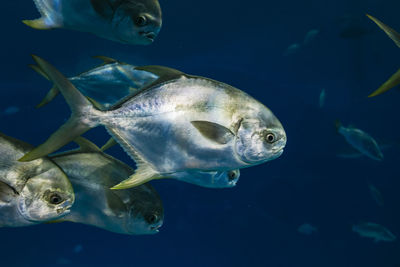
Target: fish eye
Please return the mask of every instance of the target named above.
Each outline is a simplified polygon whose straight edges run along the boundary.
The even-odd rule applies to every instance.
[[[228,177],[229,181],[231,181],[235,179],[236,179],[237,176],[235,171],[229,171],[228,173]]]
[[[147,23],[147,18],[143,15],[139,16],[134,20],[134,22],[135,24],[140,27],[145,26]]]
[[[157,222],[158,218],[159,217],[155,214],[151,214],[151,215],[147,217],[147,221],[149,224],[153,224]]]
[[[272,133],[267,133],[265,137],[265,139],[268,143],[272,143],[276,141],[276,138],[274,134]]]
[[[52,193],[49,197],[49,202],[52,204],[56,205],[61,203],[62,201],[63,203],[63,199],[60,195],[56,193]]]

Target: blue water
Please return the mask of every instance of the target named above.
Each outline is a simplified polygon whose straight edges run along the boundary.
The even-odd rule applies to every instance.
[[[370,100],[366,97],[400,67],[400,50],[364,14],[369,12],[400,31],[399,3],[393,0],[275,1],[204,0],[200,1],[160,1],[163,11],[163,28],[155,43],[149,46],[128,46],[105,40],[89,34],[64,30],[38,31],[26,27],[20,20],[39,16],[31,0],[2,1],[0,21],[2,26],[0,78],[0,110],[18,106],[19,112],[0,115],[1,132],[36,145],[40,144],[69,117],[69,110],[61,97],[43,109],[34,110],[51,85],[27,67],[32,61],[30,54],[36,54],[48,60],[69,77],[98,63],[90,56],[105,55],[136,65],[154,64],[170,66],[186,72],[223,81],[245,91],[269,107],[281,121],[287,133],[288,141],[284,154],[278,159],[262,165],[242,170],[239,184],[233,189],[213,190],[173,181],[163,180],[152,183],[162,197],[165,210],[165,222],[159,234],[150,236],[126,236],[83,225],[68,223],[19,228],[0,229],[0,266],[156,266],[303,267],[400,267],[399,241],[375,243],[352,232],[351,225],[368,220],[381,224],[400,237],[399,150],[396,146],[384,151],[385,159],[381,163],[368,159],[340,159],[335,155],[347,146],[343,138],[335,132],[334,121],[339,118],[344,124],[352,124],[364,130],[383,143],[396,143],[399,138],[400,91],[394,90]],[[341,38],[344,17],[351,17],[367,34],[350,38]],[[311,28],[321,31],[313,41],[289,56],[284,56],[287,46],[301,41]],[[371,181],[383,194],[385,205],[379,208],[368,191],[367,181]],[[103,128],[97,128],[85,135],[99,145],[109,139]],[[309,223],[318,228],[318,232],[311,235],[301,235],[296,229],[303,223]],[[128,163],[133,162],[116,146],[110,153]],[[326,104],[321,110],[318,106],[319,94],[324,87],[326,91]]]

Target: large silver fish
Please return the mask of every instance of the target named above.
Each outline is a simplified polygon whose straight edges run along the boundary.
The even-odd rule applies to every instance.
[[[104,111],[97,109],[75,88],[71,82],[46,61],[35,56],[33,57],[41,69],[55,84],[64,96],[72,111],[71,119],[49,138],[46,142],[24,156],[20,161],[29,161],[55,151],[93,127],[103,125],[114,138],[135,161],[138,169],[129,179],[112,188],[123,189],[139,185],[154,179],[168,178],[171,173],[190,171],[228,171],[257,165],[276,158],[280,156],[286,143],[286,134],[280,122],[268,108],[242,91],[226,84],[205,78],[185,74],[175,70],[159,66],[150,66],[138,68],[156,74],[159,79],[136,94],[131,95],[114,106]]]
[[[67,152],[51,157],[65,172],[68,176],[75,190],[76,201],[69,214],[57,221],[68,221],[86,224],[98,227],[116,233],[137,235],[144,234],[152,234],[157,233],[163,222],[164,214],[162,202],[156,190],[150,185],[146,184],[127,190],[110,190],[109,188],[134,173],[134,170],[120,161],[104,153],[95,145],[86,139],[79,138],[75,141],[82,147],[79,150]]]
[[[0,133],[0,227],[16,227],[32,225],[52,220],[57,219],[69,213],[70,209],[74,202],[74,191],[65,173],[53,162],[47,158],[42,158],[29,162],[17,162],[18,158],[34,148],[30,145]]]
[[[136,66],[121,62],[107,57],[101,56],[96,58],[103,59],[104,63],[94,68],[80,74],[69,79],[74,86],[84,95],[92,99],[101,104],[103,108],[108,108],[123,98],[135,92],[157,80],[159,78],[152,73],[141,70],[137,70]],[[47,94],[46,96],[37,107],[42,107],[54,99],[59,94],[59,90],[55,85]],[[49,78],[35,65],[30,65],[32,68],[47,79]]]
[[[359,129],[352,127],[346,127],[342,126],[340,122],[337,121],[336,124],[337,131],[344,136],[345,140],[354,148],[363,154],[367,156],[372,159],[380,161],[383,160],[384,157],[382,152],[376,141],[367,133]]]
[[[41,17],[34,20],[24,20],[23,22],[29,26],[36,29],[45,29],[62,28],[75,30],[92,33],[104,38],[122,43],[144,45],[151,44],[159,33],[162,23],[162,18],[161,9],[158,0],[34,0]]]
[[[395,235],[386,228],[381,225],[374,223],[369,222],[365,223],[361,223],[353,226],[352,230],[360,235],[360,236],[374,239],[375,242],[384,241],[391,242],[396,240],[397,239]]]

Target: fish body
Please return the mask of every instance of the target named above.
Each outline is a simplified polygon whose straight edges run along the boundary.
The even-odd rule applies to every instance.
[[[318,29],[313,29],[309,31],[308,31],[306,35],[305,36],[303,43],[303,45],[308,45],[313,41],[314,41],[317,36],[320,32]]]
[[[69,79],[74,86],[84,95],[96,101],[104,108],[108,108],[123,98],[133,93],[157,80],[158,76],[146,71],[137,70],[135,66],[117,61],[107,57],[107,62],[101,65],[80,74]],[[37,107],[42,107],[54,99],[58,95],[59,91],[58,87],[53,87],[42,101]],[[33,69],[43,75],[36,66],[30,65]]]
[[[175,70],[159,66],[142,67],[142,69],[158,74],[160,78],[150,86],[127,98],[106,111],[95,109],[87,99],[60,73],[44,60],[34,57],[40,67],[60,89],[70,106],[73,114],[70,120],[48,139],[45,143],[23,157],[21,161],[31,160],[42,154],[47,155],[91,128],[103,125],[113,137],[135,161],[138,167],[135,174],[128,180],[113,189],[121,189],[139,185],[150,180],[168,177],[172,173],[190,171],[228,171],[257,165],[276,158],[280,156],[286,143],[286,134],[280,122],[268,108],[242,91],[226,84],[205,78],[187,75]]]
[[[19,162],[18,158],[34,148],[30,145],[0,133],[0,227],[16,227],[32,225],[52,220],[57,219],[68,214],[75,198],[73,189],[65,173],[53,162],[47,158],[42,158],[29,162]]]
[[[101,228],[113,232],[132,235],[149,234],[157,233],[163,222],[164,215],[162,202],[156,190],[150,184],[145,184],[131,189],[115,191],[108,189],[133,174],[134,170],[120,161],[108,155],[98,151],[77,151],[63,155],[53,156],[53,160],[65,171],[74,187],[76,197],[76,201],[69,214],[60,220],[86,224]]]
[[[209,188],[227,188],[234,187],[237,183],[239,179],[240,175],[240,171],[238,168],[237,170],[227,171],[211,171],[207,172],[203,171],[196,171],[178,172],[169,176],[172,178],[181,181],[193,184],[199,186]]]
[[[377,143],[370,135],[359,129],[352,127],[345,127],[339,124],[338,122],[337,127],[339,133],[344,136],[345,140],[353,147],[360,152],[365,155],[372,159],[380,161],[384,158],[383,154]]]
[[[380,225],[375,223],[368,222],[366,223],[361,223],[352,227],[352,230],[360,235],[360,236],[374,239],[375,242],[383,241],[390,242],[394,241],[398,238],[386,228]]]
[[[151,44],[159,33],[162,24],[161,9],[158,0],[33,0],[42,17],[34,20],[24,20],[23,22],[29,26],[36,29],[45,29],[62,28],[92,33],[104,38],[126,44],[137,44],[144,45]]]
[[[326,94],[326,90],[324,89],[322,89],[320,93],[319,100],[319,107],[322,108],[323,108],[325,104]]]
[[[372,197],[377,204],[382,207],[383,205],[384,207],[384,202],[382,194],[370,181],[368,184],[368,186],[369,190]]]
[[[306,223],[305,223],[301,225],[297,229],[300,234],[309,235],[311,235],[319,231],[318,230],[318,229],[310,224]]]

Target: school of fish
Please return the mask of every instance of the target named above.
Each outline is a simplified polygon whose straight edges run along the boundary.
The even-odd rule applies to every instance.
[[[42,108],[61,93],[71,110],[71,118],[40,145],[35,147],[0,133],[0,227],[17,227],[43,223],[75,222],[89,225],[117,233],[132,235],[154,234],[158,232],[164,221],[164,208],[159,194],[148,182],[152,180],[171,179],[207,188],[230,188],[236,186],[240,176],[240,169],[251,167],[273,160],[282,155],[287,140],[285,131],[280,121],[266,106],[243,91],[227,84],[207,78],[188,74],[165,66],[136,66],[103,56],[96,57],[104,61],[100,65],[73,77],[67,78],[52,65],[41,57],[33,56],[35,63],[30,65],[33,70],[52,83],[52,87],[36,108]],[[160,5],[157,0],[33,0],[41,16],[36,19],[22,21],[29,27],[42,30],[61,28],[91,33],[100,37],[125,44],[148,45],[154,42],[162,26],[162,14]],[[101,148],[81,136],[96,126],[103,126],[111,137]],[[105,153],[107,149],[118,144],[132,160],[132,167]],[[58,151],[71,142],[78,145],[78,149]],[[318,33],[317,29],[307,35],[306,42],[311,42]]]

